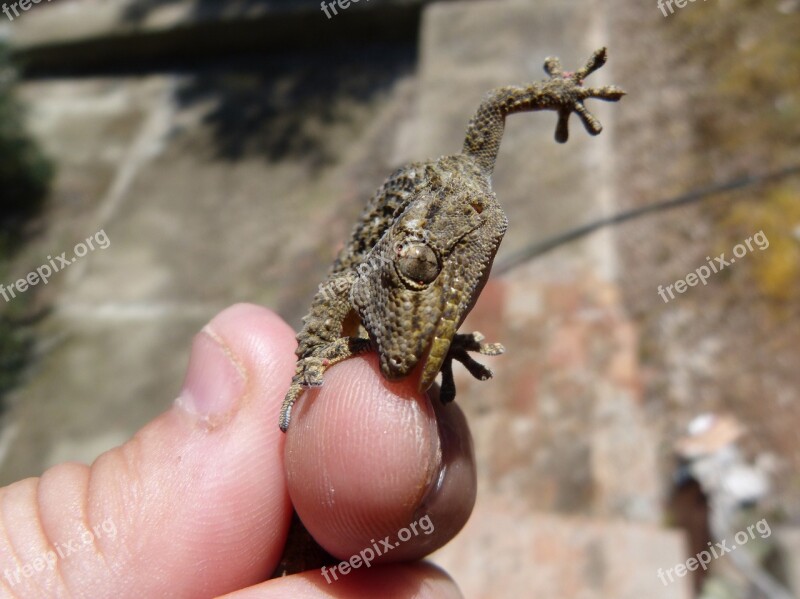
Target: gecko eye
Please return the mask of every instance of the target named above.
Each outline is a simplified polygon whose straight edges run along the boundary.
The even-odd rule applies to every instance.
[[[414,283],[424,285],[433,281],[438,275],[440,271],[440,266],[438,261],[436,255],[430,247],[421,243],[407,243],[398,247],[396,264],[399,272],[402,276]]]

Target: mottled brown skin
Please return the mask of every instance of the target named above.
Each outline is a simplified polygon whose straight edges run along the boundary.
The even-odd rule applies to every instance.
[[[588,97],[616,102],[625,93],[616,87],[582,88],[583,79],[606,62],[606,48],[596,51],[584,67],[574,73],[562,72],[558,59],[548,58],[544,65],[550,79],[528,85],[497,88],[488,94],[470,122],[461,154],[442,157],[435,161],[409,164],[393,173],[372,198],[315,297],[298,338],[296,373],[281,409],[279,425],[286,432],[293,405],[305,387],[321,386],[325,370],[337,362],[374,348],[378,352],[382,374],[389,380],[403,378],[421,364],[419,390],[426,390],[442,371],[441,401],[446,402],[456,397],[451,361],[459,361],[479,380],[491,378],[491,371],[468,356],[468,351],[495,356],[505,351],[500,344],[483,344],[481,333],[463,334],[455,333],[476,301],[487,279],[496,252],[507,227],[507,219],[492,190],[490,181],[503,133],[506,115],[521,112],[555,109],[559,116],[555,139],[562,144],[568,139],[568,115],[577,112],[588,132],[596,136],[602,128],[582,103]]]

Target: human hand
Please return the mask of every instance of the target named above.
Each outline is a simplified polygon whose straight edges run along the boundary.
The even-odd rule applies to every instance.
[[[0,489],[0,591],[9,597],[210,597],[226,593],[236,598],[460,597],[456,586],[443,571],[415,561],[449,541],[467,520],[475,499],[474,457],[467,425],[457,406],[432,402],[415,392],[412,381],[389,383],[380,375],[375,355],[350,359],[330,369],[322,389],[308,391],[298,404],[286,436],[277,429],[277,413],[294,369],[294,332],[275,314],[253,305],[237,305],[216,316],[195,339],[183,390],[172,408],[144,427],[129,442],[100,456],[90,467],[72,463],[57,465],[41,475]],[[264,582],[281,558],[293,505],[315,539],[335,557],[346,561],[370,548],[390,547],[367,568],[364,558],[347,573],[315,570]]]

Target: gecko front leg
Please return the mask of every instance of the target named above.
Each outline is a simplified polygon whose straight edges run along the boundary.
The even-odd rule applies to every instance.
[[[349,297],[354,278],[350,272],[330,278],[320,289],[312,302],[311,312],[303,319],[305,325],[297,336],[298,346],[296,353],[298,360],[292,381],[281,407],[279,422],[280,429],[284,432],[288,429],[291,418],[292,407],[304,390],[309,387],[318,387],[322,385],[324,372],[333,365],[355,355],[365,352],[371,347],[370,340],[356,336],[357,327],[350,317],[352,312]]]

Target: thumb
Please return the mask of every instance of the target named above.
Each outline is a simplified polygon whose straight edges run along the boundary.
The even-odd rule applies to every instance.
[[[184,387],[174,407],[144,427],[129,442],[100,456],[92,465],[61,464],[36,477],[0,489],[0,583],[12,597],[65,596],[88,597],[213,596],[261,581],[273,570],[280,556],[291,516],[282,463],[283,439],[277,425],[278,408],[293,371],[293,331],[273,313],[255,306],[237,305],[216,316],[195,339]]]

